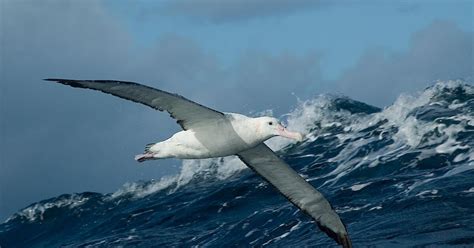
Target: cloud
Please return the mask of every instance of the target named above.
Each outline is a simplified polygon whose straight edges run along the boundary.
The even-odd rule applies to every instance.
[[[229,67],[224,67],[214,54],[208,53],[194,41],[186,37],[173,34],[162,34],[152,47],[135,47],[133,37],[121,26],[119,21],[104,11],[103,6],[96,2],[68,1],[54,1],[38,3],[34,1],[9,1],[2,4],[2,43],[1,104],[0,109],[1,123],[0,219],[32,202],[66,192],[89,191],[111,192],[127,181],[156,178],[173,171],[172,165],[179,161],[160,161],[151,166],[137,167],[132,157],[147,143],[166,139],[180,128],[165,114],[156,112],[146,107],[94,92],[69,88],[42,81],[41,78],[54,77],[93,79],[118,79],[142,82],[154,87],[178,93],[197,101],[220,110],[246,113],[250,110],[264,110],[271,106],[288,106],[296,101],[290,92],[302,94],[305,84],[313,83],[313,77],[319,78],[318,56],[314,54],[299,56],[286,53],[275,55],[258,52],[248,52]]]
[[[242,55],[236,65],[230,68],[228,81],[233,83],[233,92],[236,92],[235,96],[239,98],[234,100],[234,102],[242,102],[254,110],[271,109],[277,113],[282,114],[295,104],[297,97],[304,99],[310,97],[315,93],[314,86],[320,84],[322,77],[320,69],[320,60],[321,56],[318,53],[312,52],[300,56],[286,52],[279,54],[271,54],[260,51],[249,51]],[[307,91],[312,87],[314,91]]]
[[[102,8],[97,2],[61,1],[39,2],[31,1],[8,1],[2,3],[1,80],[1,100],[0,111],[1,119],[0,218],[32,202],[66,192],[93,190],[110,191],[128,180],[138,180],[143,174],[161,176],[163,169],[135,167],[130,152],[138,152],[140,141],[146,139],[146,135],[160,137],[159,130],[152,130],[153,122],[160,120],[147,116],[151,111],[95,95],[90,92],[81,92],[40,81],[47,77],[97,78],[127,78],[129,65],[134,57],[130,54],[132,39]],[[167,128],[165,121],[160,127]]]
[[[413,35],[409,47],[405,52],[389,53],[381,49],[373,49],[366,52],[353,67],[344,72],[340,78],[327,83],[334,85],[342,93],[369,103],[381,106],[388,105],[402,92],[408,92],[421,89],[429,85],[434,81],[459,78],[472,79],[474,70],[473,65],[473,32],[467,32],[462,30],[453,23],[445,21],[437,21]]]
[[[250,49],[243,53],[229,65],[223,66],[220,60],[213,54],[207,53],[191,39],[176,34],[168,34],[161,37],[153,47],[147,50],[143,63],[137,63],[140,67],[133,71],[133,75],[143,75],[136,80],[144,82],[164,82],[155,86],[180,94],[211,107],[224,111],[231,111],[248,113],[248,111],[259,111],[272,108],[279,113],[289,110],[290,106],[296,104],[296,97],[308,97],[308,87],[321,81],[320,62],[320,55],[314,52],[302,55],[297,55],[286,52],[275,54]]]
[[[314,0],[299,0],[295,1],[289,0],[275,0],[271,1],[261,0],[232,0],[228,1],[210,0],[200,0],[196,1],[190,0],[177,0],[173,1],[169,1],[163,6],[162,13],[169,13],[192,18],[196,20],[210,21],[216,23],[221,23],[251,19],[272,16],[283,16],[292,14],[298,11],[303,11],[328,4],[328,1]]]
[[[422,10],[422,6],[420,3],[414,2],[405,2],[399,1],[401,2],[397,2],[398,6],[398,7],[395,9],[401,13],[406,14],[414,14],[418,13]]]

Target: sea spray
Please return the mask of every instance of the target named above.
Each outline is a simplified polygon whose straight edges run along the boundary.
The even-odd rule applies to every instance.
[[[418,246],[465,247],[474,244],[474,220],[472,213],[474,206],[474,191],[472,185],[474,178],[474,87],[460,80],[439,82],[419,93],[401,95],[393,104],[381,109],[344,97],[323,95],[299,103],[296,109],[282,117],[289,128],[305,134],[306,138],[302,143],[276,138],[267,142],[287,162],[325,195],[344,221],[356,247]],[[333,246],[334,242],[320,232],[312,221],[282,197],[257,175],[247,168],[235,157],[191,161],[184,160],[179,174],[152,181],[128,183],[112,194],[86,193],[68,194],[35,203],[14,214],[0,226],[0,245],[7,247],[45,247],[174,246],[271,246],[278,247]]]

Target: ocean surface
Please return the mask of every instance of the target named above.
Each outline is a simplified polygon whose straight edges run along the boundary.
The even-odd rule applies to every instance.
[[[288,163],[326,196],[346,224],[355,247],[474,247],[474,87],[461,81],[439,82],[419,93],[400,95],[392,105],[381,109],[345,97],[323,95],[300,103],[294,111],[283,116],[290,130],[297,130],[306,134],[306,140],[297,144],[275,137],[267,142]],[[179,174],[158,180],[128,183],[114,193],[104,194],[89,192],[62,195],[30,205],[16,213],[0,225],[0,247],[240,247],[244,246],[293,247],[335,247],[336,243],[319,230],[309,217],[301,212],[236,158],[228,158],[184,161]]]

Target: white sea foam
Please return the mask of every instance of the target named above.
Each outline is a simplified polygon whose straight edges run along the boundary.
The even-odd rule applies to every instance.
[[[168,193],[173,193],[181,187],[189,183],[193,179],[197,177],[208,178],[215,178],[220,180],[224,180],[233,175],[246,168],[246,166],[237,157],[231,156],[231,157],[195,160],[183,160],[180,172],[176,175],[172,176],[166,176],[157,181],[153,181],[145,184],[141,183],[127,183],[120,189],[111,195],[108,199],[112,200],[122,196],[129,195],[135,198],[141,198],[165,189],[169,189]]]
[[[469,162],[469,163],[457,166],[451,169],[445,173],[440,176],[433,178],[426,179],[421,181],[418,181],[409,186],[405,192],[405,193],[409,193],[416,188],[427,183],[432,181],[439,180],[454,176],[467,171],[474,170],[474,162]]]
[[[297,221],[299,222],[295,225],[291,227],[289,231],[284,233],[279,236],[269,240],[263,244],[261,245],[264,246],[265,246],[273,242],[276,242],[286,237],[294,231],[299,229],[301,226],[302,221]],[[279,226],[283,226],[283,224],[282,224]]]
[[[378,210],[382,209],[382,206],[377,206],[370,208],[369,211]]]
[[[397,159],[407,153],[415,151],[419,152],[418,159],[422,160],[432,156],[437,153],[444,153],[451,154],[456,151],[463,150],[453,161],[457,162],[466,160],[470,161],[474,160],[474,151],[472,147],[459,141],[457,135],[461,132],[467,130],[467,126],[474,126],[474,115],[463,112],[462,114],[449,117],[442,117],[446,120],[453,120],[453,124],[448,125],[434,121],[420,120],[411,113],[417,108],[426,105],[447,105],[441,97],[439,101],[437,97],[444,95],[443,91],[451,91],[461,87],[467,94],[473,94],[474,87],[467,86],[461,81],[439,82],[422,92],[411,94],[403,94],[390,106],[377,113],[363,117],[358,117],[358,121],[349,121],[344,128],[345,132],[337,135],[341,143],[350,142],[335,156],[327,161],[335,162],[339,165],[325,177],[334,177],[329,179],[324,184],[334,184],[341,178],[364,165],[374,167],[380,165],[380,160]],[[368,137],[360,138],[358,132],[367,128],[373,127],[379,123],[384,123],[378,128],[383,130],[377,139],[383,139],[382,133],[388,136],[394,142],[376,151],[372,151],[362,159],[355,156],[360,148],[374,141],[375,137]],[[465,105],[455,101],[455,105],[449,104],[451,109],[463,107]],[[436,134],[432,132],[436,130]]]
[[[261,229],[255,228],[245,234],[245,237],[249,237],[250,236],[254,233],[260,230]]]
[[[350,187],[352,191],[358,191],[364,188],[372,183],[373,182],[367,182],[369,183],[356,184]]]
[[[462,192],[469,193],[474,193],[474,187],[472,187],[469,189]]]
[[[434,189],[433,190],[429,190],[423,191],[417,194],[416,196],[420,197],[421,198],[431,197],[432,198],[437,196],[434,196],[438,194],[438,190]]]
[[[27,220],[32,222],[38,220],[44,220],[44,214],[48,209],[55,208],[60,208],[67,207],[70,209],[77,207],[87,202],[90,198],[79,195],[73,194],[66,197],[61,197],[55,201],[44,203],[37,203],[31,206],[24,209],[8,218],[5,222],[8,222],[18,217],[22,217],[27,219]]]
[[[358,211],[366,208],[370,206],[371,206],[371,204],[367,204],[365,205],[356,207],[346,206],[345,206],[340,209],[338,209],[334,210],[338,213],[342,213],[354,211]]]
[[[365,122],[360,122],[355,126],[351,128],[354,130],[360,130],[368,127],[383,120],[388,121],[383,126],[387,129],[392,126],[399,128],[393,138],[396,143],[408,144],[412,147],[419,145],[421,140],[425,134],[433,130],[438,127],[443,127],[444,125],[431,122],[421,121],[409,114],[418,107],[430,104],[435,104],[435,102],[431,102],[438,93],[444,90],[452,90],[461,86],[467,92],[471,94],[474,90],[474,87],[468,87],[464,85],[462,81],[457,80],[455,81],[439,81],[433,86],[421,92],[410,94],[401,94],[393,104],[382,111],[371,116],[371,118]],[[464,119],[467,121],[473,121],[472,116],[463,116],[452,117]],[[452,130],[445,130],[448,132]]]
[[[297,107],[293,111],[283,116],[286,118],[287,128],[292,131],[296,131],[302,133],[305,137],[307,141],[313,141],[315,138],[314,133],[315,123],[317,122],[321,123],[321,126],[328,127],[326,126],[336,125],[332,118],[327,118],[329,114],[328,107],[331,103],[331,97],[321,95],[314,99],[305,101],[299,101]],[[295,143],[295,141],[280,137],[276,137],[264,142],[274,150],[278,150],[290,144]]]

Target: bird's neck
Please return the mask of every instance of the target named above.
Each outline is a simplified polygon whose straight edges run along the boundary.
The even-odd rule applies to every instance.
[[[258,118],[253,118],[241,115],[233,115],[234,119],[233,120],[233,126],[235,130],[242,139],[249,145],[254,146],[259,144],[272,137],[272,136],[267,135],[263,132],[263,128],[261,125],[261,121],[258,120]]]
[[[265,132],[264,133],[264,128],[262,126],[262,122],[258,119],[260,118],[250,118],[249,125],[248,129],[251,130],[252,133],[251,134],[258,142],[259,143],[263,142],[268,139],[272,137],[274,137],[274,135],[271,135]]]

